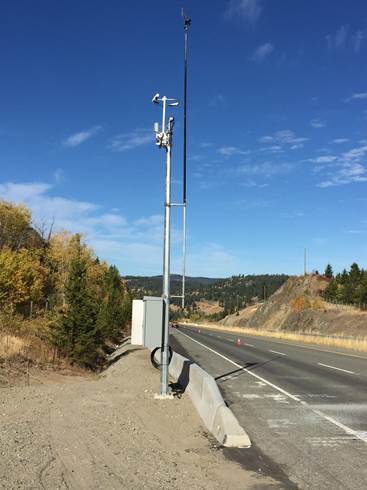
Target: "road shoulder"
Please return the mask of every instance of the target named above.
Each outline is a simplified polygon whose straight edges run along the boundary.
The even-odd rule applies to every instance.
[[[153,398],[159,384],[159,373],[150,365],[148,351],[138,350],[126,354],[109,368],[100,379],[79,380],[73,383],[54,384],[7,389],[2,390],[1,410],[2,432],[0,447],[0,487],[8,490],[17,488],[134,489],[144,488],[197,489],[218,489],[285,488],[281,483],[256,471],[247,470],[225,457],[223,449],[218,447],[206,433],[194,408],[186,395],[169,401],[158,401]]]

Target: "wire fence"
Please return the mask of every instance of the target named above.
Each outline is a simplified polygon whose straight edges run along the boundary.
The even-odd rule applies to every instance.
[[[357,311],[355,310],[366,311],[367,309],[367,303],[361,303],[363,302],[357,303],[349,303],[330,298],[323,298],[326,303],[331,304],[339,309],[348,311]]]

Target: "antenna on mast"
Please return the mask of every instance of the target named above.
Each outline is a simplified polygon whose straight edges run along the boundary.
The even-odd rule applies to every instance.
[[[185,293],[186,259],[186,211],[187,189],[187,86],[188,64],[188,33],[191,23],[191,19],[184,14],[184,10],[182,7],[181,13],[184,24],[184,113],[183,136],[183,253],[182,276],[182,301],[181,306],[183,310],[185,306]]]

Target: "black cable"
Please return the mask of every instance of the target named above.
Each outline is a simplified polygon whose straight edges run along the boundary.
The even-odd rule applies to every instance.
[[[161,346],[154,348],[153,351],[151,353],[150,357],[152,365],[157,369],[161,369],[161,363],[157,362],[155,358],[155,354],[162,349]],[[169,357],[168,364],[170,364],[173,355],[173,351],[170,345],[169,347]]]
[[[187,156],[187,77],[188,55],[188,31],[191,24],[191,19],[185,16],[182,11],[184,19],[184,109],[183,148],[183,204],[186,204],[186,192]]]

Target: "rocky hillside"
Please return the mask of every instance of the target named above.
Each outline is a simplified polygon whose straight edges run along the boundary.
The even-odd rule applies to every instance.
[[[229,323],[229,316],[221,322],[227,325],[235,325],[267,330],[281,330],[351,336],[367,336],[367,312],[351,307],[345,307],[331,304],[324,301],[321,295],[328,285],[330,281],[321,275],[309,275],[298,277],[292,277],[264,303],[253,309],[253,315],[247,307],[238,317]]]
[[[220,321],[218,323],[225,326],[241,326],[248,325],[249,320],[253,317],[257,310],[261,307],[262,303],[257,303],[257,304],[249,306],[243,309],[238,312],[228,315]]]

